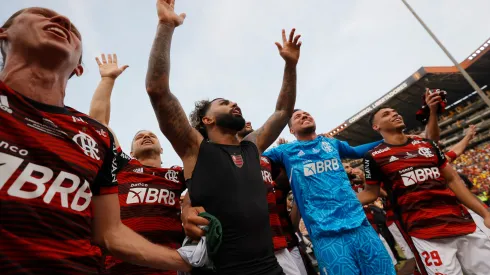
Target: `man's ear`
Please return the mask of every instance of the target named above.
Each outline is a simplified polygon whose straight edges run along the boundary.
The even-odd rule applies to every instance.
[[[84,70],[82,65],[80,64],[74,69],[73,74],[76,75],[78,77],[79,77],[83,74]]]
[[[6,40],[7,36],[6,30],[8,29],[5,28],[0,28],[0,40]]]
[[[215,122],[216,121],[212,118],[207,116],[205,116],[202,119],[202,123],[203,121],[204,125],[209,125]]]

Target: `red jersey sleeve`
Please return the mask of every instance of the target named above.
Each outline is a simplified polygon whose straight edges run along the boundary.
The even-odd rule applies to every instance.
[[[118,184],[116,176],[116,173],[118,169],[117,162],[117,149],[115,145],[114,138],[109,130],[110,143],[109,148],[106,153],[103,164],[96,177],[94,183],[92,187],[92,192],[94,196],[101,195],[118,193]]]
[[[118,147],[116,152],[116,156],[117,170],[118,171],[125,167],[131,160],[132,158],[123,151],[121,147]]]
[[[443,169],[448,163],[447,159],[446,159],[445,155],[435,142],[430,140],[426,140],[432,145],[434,152],[438,158],[438,162],[437,164],[439,167],[439,169]]]
[[[382,173],[378,165],[372,156],[370,152],[369,152],[365,154],[364,161],[364,171],[365,175],[366,183],[371,185],[375,184],[379,184],[382,180]]]

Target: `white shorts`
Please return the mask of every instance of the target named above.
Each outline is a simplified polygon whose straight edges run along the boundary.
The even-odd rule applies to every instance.
[[[410,259],[414,258],[414,255],[408,244],[397,226],[395,222],[393,222],[388,228],[391,233],[393,236],[397,244],[398,244],[404,255],[407,260]]]
[[[415,246],[421,256],[427,271],[431,275],[459,275],[463,274],[482,275],[486,275],[490,274],[490,240],[478,227],[474,233],[462,236],[451,238],[425,240],[412,237]]]
[[[296,245],[290,252],[290,254],[294,260],[294,261],[297,266],[298,270],[299,270],[301,275],[307,275],[307,273],[306,268],[301,255],[298,247]]]
[[[382,242],[390,257],[394,266],[395,265],[397,264],[397,261],[390,247],[387,242],[382,235],[378,234],[378,235]]]
[[[275,255],[279,264],[282,268],[285,275],[301,275],[301,274],[293,258],[290,253],[287,249],[283,249],[278,251],[277,252],[276,250]]]
[[[485,226],[484,223],[484,219],[480,216],[471,210],[470,209],[466,209],[468,210],[476,225],[480,230],[490,238],[490,229]],[[490,272],[489,273],[490,275]]]

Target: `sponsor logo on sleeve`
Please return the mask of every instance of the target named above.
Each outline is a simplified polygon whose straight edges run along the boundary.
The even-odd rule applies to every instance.
[[[364,162],[365,177],[366,179],[370,179],[372,178],[371,176],[370,161],[369,159],[365,159]]]

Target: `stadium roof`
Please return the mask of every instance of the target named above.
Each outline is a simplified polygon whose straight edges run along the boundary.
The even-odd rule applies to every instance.
[[[368,122],[369,115],[373,110],[382,105],[389,105],[398,111],[404,118],[408,130],[414,129],[423,125],[415,119],[415,114],[422,104],[422,96],[426,88],[447,90],[447,96],[448,106],[468,96],[474,94],[474,90],[464,78],[454,65],[449,67],[422,67],[398,85],[393,89],[328,133],[341,140],[346,140],[352,145],[357,145],[381,139],[377,133],[373,131]],[[490,40],[488,40],[460,64],[472,77],[480,87],[490,86]]]

